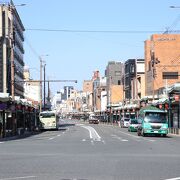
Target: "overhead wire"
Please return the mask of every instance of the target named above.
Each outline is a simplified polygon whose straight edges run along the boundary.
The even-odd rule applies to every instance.
[[[155,30],[147,30],[149,31],[141,30],[89,30],[73,29],[54,29],[38,28],[26,28],[26,31],[37,31],[52,32],[60,32],[75,33],[123,33],[121,34],[126,33],[138,33],[136,34],[140,33],[138,34],[145,33],[162,33],[165,31]],[[180,33],[180,30],[175,30],[172,32]]]

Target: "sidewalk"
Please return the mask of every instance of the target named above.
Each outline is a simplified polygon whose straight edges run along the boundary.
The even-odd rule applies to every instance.
[[[22,139],[33,135],[39,134],[41,132],[25,132],[24,134],[20,135],[12,136],[10,137],[0,138],[0,142],[14,140],[18,139]]]

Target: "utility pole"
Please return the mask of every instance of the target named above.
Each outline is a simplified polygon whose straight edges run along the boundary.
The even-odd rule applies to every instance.
[[[42,60],[40,56],[40,94],[39,92],[40,96],[40,113],[42,110]]]
[[[44,109],[45,111],[46,99],[46,85],[45,87],[46,83],[46,70],[45,72],[46,68],[45,70],[46,64],[44,64]]]

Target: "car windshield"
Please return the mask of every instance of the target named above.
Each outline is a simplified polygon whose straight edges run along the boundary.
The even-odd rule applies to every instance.
[[[131,120],[131,124],[138,124],[138,121],[136,120]]]
[[[40,117],[45,118],[55,117],[55,113],[42,113],[41,112]]]
[[[150,123],[166,123],[167,122],[166,119],[166,113],[161,113],[151,112],[147,112],[145,116],[144,121]]]

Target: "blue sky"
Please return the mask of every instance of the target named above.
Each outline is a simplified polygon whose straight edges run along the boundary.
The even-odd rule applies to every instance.
[[[172,9],[168,7],[172,5],[180,6],[180,2],[177,0],[116,0],[53,0],[49,1],[41,0],[14,0],[14,4],[26,3],[27,5],[23,7],[17,7],[19,14],[26,29],[25,34],[25,44],[24,42],[25,52],[24,61],[29,67],[39,69],[39,61],[38,56],[48,54],[48,57],[43,57],[47,65],[46,67],[47,75],[50,79],[57,79],[66,80],[74,79],[78,80],[78,84],[70,83],[51,83],[51,87],[54,93],[65,85],[74,85],[78,90],[82,89],[82,84],[83,80],[91,79],[94,70],[99,70],[101,75],[104,76],[104,71],[109,60],[110,61],[125,61],[130,58],[144,58],[144,41],[150,38],[152,32],[140,33],[85,33],[55,32],[33,31],[27,29],[56,29],[102,31],[165,31],[168,26],[172,30],[178,30],[180,27],[180,22],[177,20],[180,13],[180,9]],[[34,79],[39,79],[39,72],[32,68],[31,72]]]

